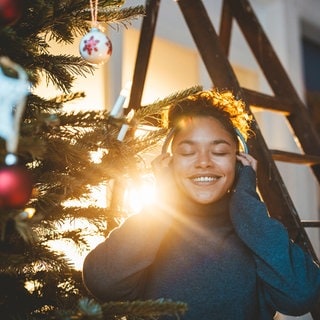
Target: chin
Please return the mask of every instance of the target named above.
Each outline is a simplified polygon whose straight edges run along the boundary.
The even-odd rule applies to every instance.
[[[191,197],[191,198],[195,203],[202,204],[211,204],[216,202],[220,200],[220,198],[212,198],[196,197]]]
[[[216,203],[217,202],[224,198],[228,194],[227,192],[220,196],[211,197],[204,197],[206,196],[200,197],[191,197],[192,200],[196,203],[205,205],[210,204]]]

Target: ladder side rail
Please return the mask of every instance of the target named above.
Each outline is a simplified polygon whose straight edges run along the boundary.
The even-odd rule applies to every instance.
[[[144,86],[146,78],[147,70],[149,63],[152,46],[160,4],[160,0],[146,0],[146,14],[143,19],[141,30],[134,71],[131,90],[128,108],[124,109],[127,114],[131,109],[136,109],[140,107],[143,93]]]
[[[318,258],[314,250],[311,242],[305,230],[302,226],[299,215],[277,168],[273,159],[269,152],[260,146],[261,142],[256,136],[250,144],[251,152],[258,161],[259,168],[257,173],[258,187],[263,199],[267,206],[270,216],[278,220],[283,223],[288,231],[290,238],[295,242],[302,246],[306,251],[310,253],[317,262]],[[266,153],[264,156],[260,156],[261,152]]]
[[[301,146],[305,153],[309,154],[320,155],[320,138],[311,120],[306,107],[301,101],[294,88],[287,74],[259,22],[248,0],[228,0],[234,16],[238,23],[251,49],[276,96],[280,96],[293,101],[295,112],[290,114],[287,118],[293,130],[299,139]],[[311,167],[317,179],[320,183],[320,166],[316,165]]]
[[[226,0],[229,4],[233,15],[237,22],[252,52],[261,68],[275,95],[279,95],[294,100],[300,100],[283,66],[274,50],[272,45],[258,20],[258,19],[249,1],[247,0]]]
[[[210,19],[204,6],[200,0],[185,0],[177,2],[179,6],[193,38],[211,79],[214,85],[220,88],[233,90],[234,89],[239,88],[238,79],[234,77],[232,69],[230,65],[224,65],[219,63],[225,55],[224,50],[217,39],[218,37]],[[233,93],[237,94],[238,90]]]
[[[228,2],[224,0],[223,3],[222,7],[220,24],[219,35],[220,41],[225,52],[226,56],[229,56],[230,47],[231,39],[232,26],[233,18],[230,6]]]

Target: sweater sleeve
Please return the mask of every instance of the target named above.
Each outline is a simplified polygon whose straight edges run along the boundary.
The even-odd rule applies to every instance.
[[[124,300],[132,300],[137,298],[137,294],[142,290],[145,276],[148,268],[153,261],[162,240],[167,231],[170,222],[168,217],[159,213],[144,212],[130,217],[119,227],[113,230],[103,243],[100,244],[86,256],[83,266],[83,280],[86,287],[95,297],[101,301]]]
[[[284,314],[293,315],[301,315],[310,311],[320,297],[320,270],[318,265],[313,261],[311,256],[305,252],[296,244],[291,241],[285,228],[280,222],[270,217],[263,202],[261,202],[256,192],[256,176],[254,171],[250,166],[245,166],[242,170],[235,191],[231,198],[230,211],[232,222],[239,237],[253,253],[256,264],[258,279],[263,300],[267,308],[279,311]]]

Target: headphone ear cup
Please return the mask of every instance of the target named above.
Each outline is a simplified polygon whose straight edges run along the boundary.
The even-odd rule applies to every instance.
[[[241,145],[242,151],[243,152],[247,154],[249,153],[249,149],[247,144],[246,143],[245,139],[241,133],[236,127],[235,130],[235,131],[239,140]],[[241,169],[243,165],[242,164],[240,161],[236,161],[235,175],[234,184],[236,183],[238,178],[240,174]]]
[[[161,153],[164,154],[166,154],[169,150],[169,146],[173,138],[173,136],[175,132],[175,128],[171,128],[167,136],[166,137],[162,147]]]
[[[236,166],[236,175],[235,173],[236,180],[239,176],[241,167],[241,163],[237,161]]]
[[[237,180],[240,174],[241,169],[242,165],[239,161],[236,162],[235,175],[235,181]]]
[[[249,153],[249,149],[245,139],[244,137],[239,130],[240,129],[234,128],[235,131],[242,148],[242,151],[247,154]]]

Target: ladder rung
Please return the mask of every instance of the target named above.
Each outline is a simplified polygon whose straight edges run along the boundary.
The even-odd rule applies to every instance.
[[[320,221],[303,220],[302,220],[301,223],[303,226],[304,227],[313,227],[320,228]]]
[[[292,163],[309,165],[313,165],[320,164],[320,156],[313,155],[301,154],[291,152],[276,150],[272,149],[274,150],[270,150],[272,156],[275,161],[279,161]]]
[[[294,107],[293,102],[288,100],[285,100],[282,98],[277,97],[262,93],[252,90],[244,88],[242,88],[248,102],[251,106],[263,109],[270,110],[275,112],[279,112],[286,116],[288,116],[293,113]]]

